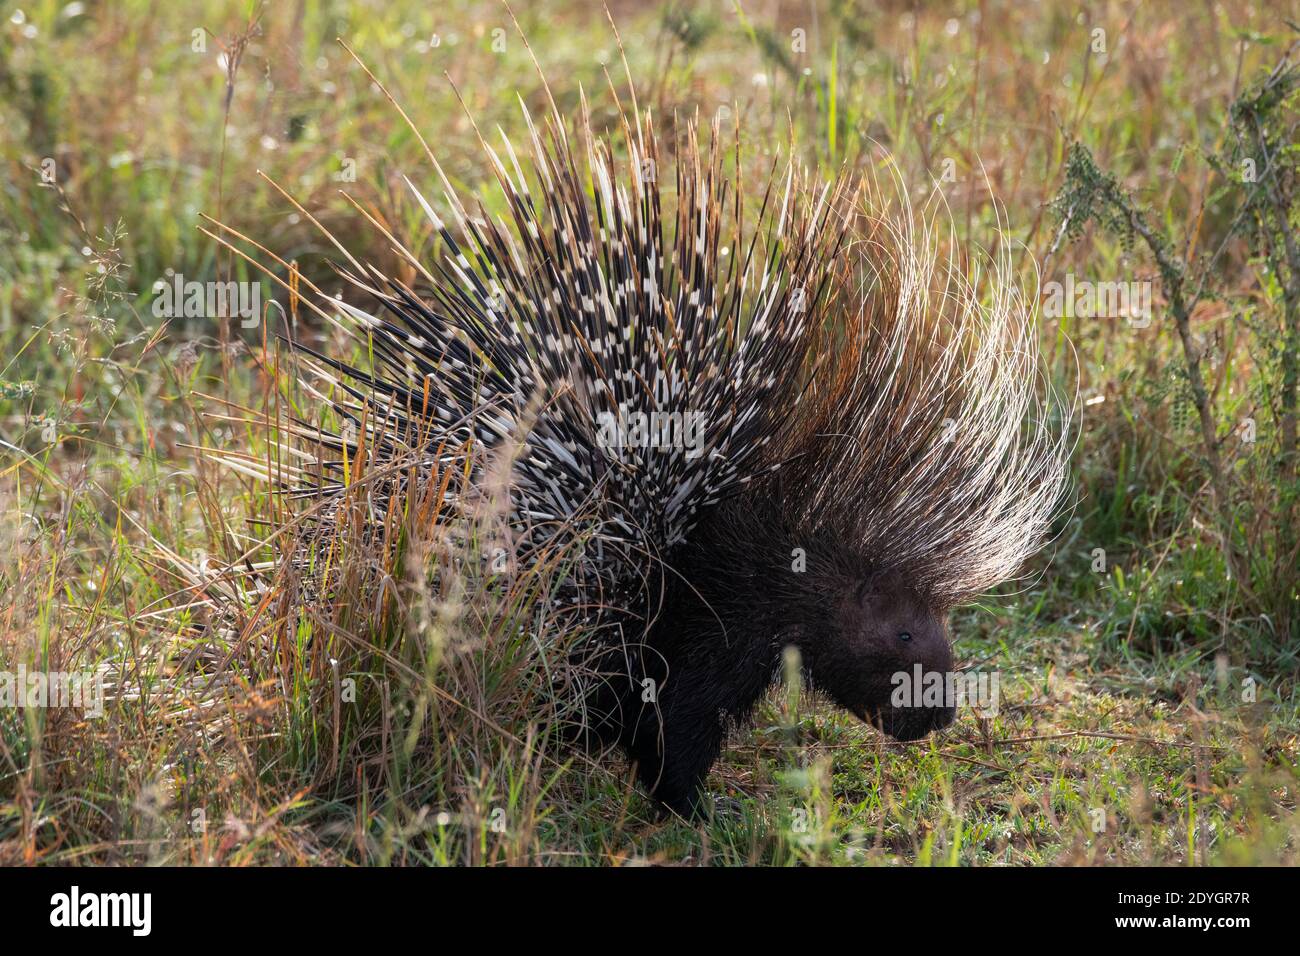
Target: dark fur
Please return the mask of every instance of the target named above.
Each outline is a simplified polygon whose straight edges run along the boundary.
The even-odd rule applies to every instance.
[[[604,696],[592,707],[601,739],[621,746],[635,764],[642,783],[666,806],[685,815],[698,811],[701,783],[718,755],[729,727],[747,723],[757,702],[780,675],[785,646],[799,649],[806,681],[861,718],[902,740],[916,739],[952,721],[952,708],[893,708],[891,675],[920,663],[927,671],[951,669],[951,653],[941,609],[850,550],[800,535],[785,526],[772,502],[751,496],[718,508],[667,561],[659,593],[649,601],[651,622],[643,646],[628,645],[609,653],[604,670],[610,677]],[[793,571],[795,548],[806,551],[806,571]],[[656,701],[646,701],[645,678],[653,679]]]

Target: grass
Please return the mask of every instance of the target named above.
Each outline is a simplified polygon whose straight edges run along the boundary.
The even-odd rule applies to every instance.
[[[489,175],[448,77],[481,129],[521,130],[516,92],[538,113],[544,101],[529,58],[501,8],[491,3],[276,4],[252,13],[207,0],[168,5],[11,3],[0,20],[0,343],[0,670],[105,667],[114,675],[104,720],[69,710],[0,709],[0,861],[20,863],[581,864],[1294,864],[1297,860],[1298,616],[1254,606],[1226,575],[1172,330],[1159,319],[1143,330],[1107,320],[1043,320],[1043,344],[1059,382],[1076,382],[1086,405],[1073,465],[1078,503],[1025,581],[957,614],[957,657],[1001,674],[1001,708],[919,744],[895,744],[794,687],[777,690],[716,766],[709,788],[732,799],[706,822],[660,821],[615,761],[593,762],[553,740],[549,688],[563,672],[566,622],[538,617],[540,579],[430,572],[447,544],[403,512],[378,542],[337,538],[309,572],[256,592],[231,559],[273,562],[292,549],[292,536],[267,544],[250,518],[283,521],[283,507],[258,480],[194,452],[197,446],[266,456],[277,433],[255,423],[291,408],[318,417],[262,331],[190,318],[161,323],[150,307],[155,280],[256,277],[197,228],[206,212],[299,264],[303,280],[339,289],[319,233],[261,175],[283,186],[355,255],[399,274],[403,265],[338,190],[436,255],[400,176],[430,177],[420,144],[334,38],[344,37],[406,108],[458,188],[477,193]],[[962,239],[996,242],[996,195],[1026,277],[1155,278],[1143,251],[1096,227],[1058,245],[1050,203],[1062,185],[1068,145],[1077,138],[1172,231],[1214,242],[1228,233],[1203,154],[1221,142],[1225,109],[1248,77],[1274,63],[1296,10],[1235,2],[1178,12],[1138,5],[954,4],[949,11],[863,10],[838,0],[802,9],[613,6],[642,101],[661,119],[727,109],[751,158],[784,143],[826,168],[866,169],[872,140],[888,147],[915,199],[940,189]],[[1233,459],[1242,532],[1256,565],[1278,565],[1264,541],[1278,514],[1265,494],[1273,407],[1263,353],[1243,322],[1269,316],[1277,301],[1246,246],[1231,240],[1218,268],[1221,289],[1194,316],[1211,361],[1220,421],[1258,420],[1266,439]],[[618,53],[604,13],[556,0],[520,16],[566,113],[586,89],[598,118],[612,119],[603,69]],[[293,318],[303,337],[328,341],[330,334],[303,308]],[[446,487],[431,482],[421,508],[439,509]],[[471,547],[491,551],[491,524]]]

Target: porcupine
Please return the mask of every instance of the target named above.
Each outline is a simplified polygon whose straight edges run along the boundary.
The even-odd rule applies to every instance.
[[[440,260],[426,265],[385,232],[424,283],[417,291],[344,253],[343,273],[374,304],[374,313],[336,298],[328,304],[375,356],[368,370],[297,343],[343,390],[388,420],[418,426],[425,454],[466,443],[488,450],[519,442],[509,481],[510,517],[521,567],[559,532],[583,537],[582,558],[568,574],[558,599],[584,608],[581,658],[589,675],[579,735],[588,742],[622,747],[649,792],[674,811],[693,812],[729,727],[744,723],[779,674],[785,647],[797,648],[809,684],[900,741],[917,739],[953,720],[952,705],[895,704],[894,674],[949,672],[954,664],[945,620],[951,607],[1012,576],[1043,541],[1064,485],[1066,408],[1049,406],[1040,379],[1031,308],[1012,278],[1005,248],[978,288],[955,259],[940,260],[932,221],[872,211],[881,194],[869,181],[822,181],[793,160],[771,166],[753,218],[748,217],[737,136],[733,171],[717,120],[703,146],[695,122],[681,124],[671,176],[664,176],[651,117],[617,106],[625,158],[617,161],[615,137],[594,132],[585,95],[576,134],[571,134],[547,86],[550,115],[542,131],[523,107],[531,150],[524,164],[503,133],[501,151],[481,142],[508,207],[503,217],[468,212],[430,151],[446,195],[442,214],[408,178],[407,184],[446,249]],[[354,434],[326,436],[325,446],[356,452]],[[356,408],[336,403],[341,416],[366,428]]]

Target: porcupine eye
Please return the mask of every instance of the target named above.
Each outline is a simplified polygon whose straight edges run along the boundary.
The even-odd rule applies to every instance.
[[[904,631],[897,634],[899,641],[908,642],[912,639],[912,635],[908,632]]]

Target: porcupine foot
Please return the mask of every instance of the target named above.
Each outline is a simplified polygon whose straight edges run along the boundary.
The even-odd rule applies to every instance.
[[[674,722],[666,719],[660,728],[648,721],[637,738],[627,749],[642,785],[667,809],[689,819],[704,815],[709,808],[703,797],[703,782],[719,752],[726,731],[715,720],[706,725],[693,721]]]

